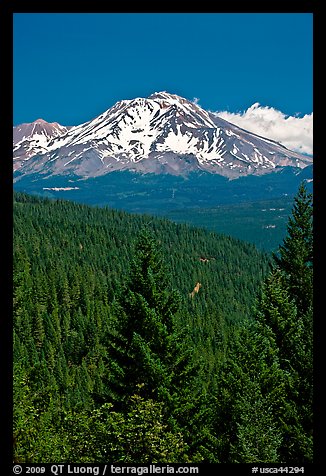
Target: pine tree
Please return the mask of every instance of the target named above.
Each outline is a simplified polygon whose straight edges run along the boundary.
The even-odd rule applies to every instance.
[[[312,323],[313,301],[313,272],[312,195],[307,193],[305,185],[302,183],[295,198],[292,215],[289,219],[288,234],[279,249],[279,254],[274,255],[275,264],[265,283],[259,306],[257,318],[261,324],[272,330],[278,349],[280,366],[284,374],[286,382],[286,404],[277,416],[283,436],[281,455],[284,461],[302,463],[312,461],[312,413],[313,367],[312,350],[313,338]]]
[[[91,397],[99,395],[102,402],[114,402],[113,409],[133,432],[133,424],[128,422],[128,414],[133,414],[132,401],[144,402],[145,415],[153,406],[161,412],[158,420],[164,427],[157,450],[175,443],[163,434],[180,435],[187,446],[187,454],[191,460],[217,462],[221,460],[208,420],[209,399],[218,386],[217,371],[225,357],[226,345],[230,330],[235,322],[242,322],[253,300],[253,291],[267,271],[267,258],[248,246],[222,236],[159,219],[150,218],[154,235],[143,233],[141,242],[137,245],[129,276],[126,280],[126,271],[130,265],[130,243],[142,226],[148,226],[148,217],[107,209],[88,207],[67,202],[18,195],[15,204],[14,294],[14,358],[28,377],[29,390],[24,398],[18,392],[14,399],[18,409],[25,408],[27,414],[35,415],[26,426],[31,429],[23,443],[29,459],[54,458],[60,462],[68,449],[61,427],[60,412],[89,411],[94,403]],[[239,406],[244,408],[238,433],[243,435],[243,455],[248,454],[245,444],[247,425],[246,407],[239,398]],[[187,297],[197,280],[203,283],[201,291],[193,301]],[[169,272],[165,270],[157,239],[159,235]],[[191,367],[194,360],[206,362],[199,371]],[[199,260],[200,254],[213,258],[203,265]],[[250,408],[252,399],[250,392],[245,400]],[[79,442],[85,448],[85,438]],[[267,413],[263,421],[270,421]]]
[[[312,265],[313,261],[312,236],[312,198],[302,183],[294,200],[293,214],[289,219],[288,234],[274,259],[271,272],[265,280],[261,295],[258,301],[253,321],[242,325],[232,341],[228,356],[221,368],[219,374],[220,383],[217,394],[217,409],[215,423],[215,429],[222,461],[233,462],[283,462],[299,464],[312,461]]]
[[[231,457],[233,462],[252,463],[275,463],[279,462],[279,450],[282,443],[281,433],[275,420],[268,396],[262,394],[259,384],[248,379],[245,383],[245,391],[238,397],[237,406],[239,413],[239,418],[236,424],[236,434],[237,438],[236,443],[231,448]]]
[[[114,329],[110,331],[109,339],[109,347],[111,379],[110,387],[120,401],[136,393],[146,398],[169,401],[172,397],[173,392],[188,378],[189,360],[189,352],[184,349],[181,336],[176,331],[175,316],[178,310],[180,299],[177,292],[169,289],[169,276],[165,268],[153,236],[146,228],[140,234],[136,245],[135,258],[132,262],[129,277],[114,307],[115,319]]]
[[[308,313],[312,306],[313,288],[313,219],[312,194],[308,193],[304,181],[300,186],[297,194],[294,199],[294,205],[292,211],[292,215],[289,219],[286,236],[283,243],[279,248],[279,252],[274,255],[275,263],[284,274],[291,295],[294,299],[301,314]]]
[[[202,459],[201,447],[207,437],[204,430],[205,426],[201,386],[195,378],[198,374],[199,364],[194,362],[192,358],[193,353],[188,335],[178,329],[176,323],[180,300],[179,294],[170,287],[171,277],[165,267],[153,234],[144,228],[140,233],[135,248],[135,257],[132,262],[129,277],[114,307],[115,321],[114,328],[110,330],[107,337],[108,347],[108,380],[106,386],[108,400],[114,401],[115,408],[124,412],[128,411],[132,395],[136,395],[146,400],[162,403],[163,413],[169,428],[173,432],[183,431],[190,452],[197,461]]]
[[[228,355],[218,370],[218,386],[215,396],[215,403],[212,407],[214,412],[211,418],[217,440],[217,446],[221,461],[225,463],[244,462],[251,463],[266,462],[278,462],[282,437],[275,415],[275,411],[283,406],[285,382],[283,373],[279,364],[278,351],[273,333],[267,326],[263,326],[257,321],[248,318],[233,334],[229,344]]]

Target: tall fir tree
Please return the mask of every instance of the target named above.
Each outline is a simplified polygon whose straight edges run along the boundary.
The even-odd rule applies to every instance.
[[[287,230],[287,235],[284,240],[277,253],[274,254],[275,263],[284,274],[290,294],[294,299],[300,313],[303,314],[309,312],[312,307],[313,293],[313,203],[312,194],[307,192],[306,184],[302,182],[294,199],[294,205],[292,210],[292,214],[289,218]]]
[[[277,462],[301,464],[313,461],[312,418],[313,365],[312,356],[312,265],[313,261],[312,216],[312,195],[307,193],[306,186],[302,183],[294,200],[292,215],[289,219],[288,234],[279,249],[279,253],[275,254],[271,272],[265,280],[254,314],[255,319],[241,325],[231,341],[227,357],[221,367],[218,376],[219,381],[214,426],[220,457],[223,462]]]
[[[109,386],[120,401],[137,393],[143,397],[167,402],[171,399],[175,389],[182,385],[182,381],[186,381],[191,371],[190,356],[191,352],[184,347],[182,337],[177,331],[175,317],[178,311],[180,303],[180,295],[169,286],[170,277],[164,265],[153,235],[146,227],[140,234],[135,247],[135,257],[132,262],[129,277],[113,307],[113,311],[115,318],[113,329],[110,329],[108,337],[109,357],[109,368],[111,372],[111,380]]]
[[[284,376],[279,363],[278,351],[274,335],[268,327],[253,319],[248,319],[243,322],[240,327],[235,329],[229,343],[228,354],[218,370],[218,386],[215,395],[215,403],[212,407],[213,413],[211,419],[217,441],[217,450],[223,463],[232,463],[236,462],[245,463],[275,463],[279,461],[279,452],[282,440],[275,416],[275,411],[280,407],[284,407]]]
[[[146,228],[140,232],[135,249],[135,257],[131,265],[130,275],[114,307],[115,324],[107,336],[108,346],[108,370],[109,374],[106,389],[116,408],[121,411],[128,411],[132,396],[137,395],[144,399],[162,403],[162,409],[165,420],[173,432],[182,431],[189,448],[189,452],[195,460],[203,460],[210,451],[201,451],[208,437],[204,429],[205,423],[204,419],[203,396],[197,380],[201,363],[193,361],[193,351],[190,345],[190,341],[184,330],[178,330],[176,317],[180,306],[180,295],[171,286],[171,277],[164,264],[153,234]]]
[[[302,183],[295,198],[291,217],[289,218],[288,233],[283,243],[279,248],[279,253],[274,255],[275,263],[271,272],[265,283],[258,311],[257,317],[260,322],[272,330],[279,350],[279,356],[280,366],[284,373],[286,384],[286,404],[283,412],[278,413],[278,418],[283,436],[281,451],[282,461],[300,463],[311,462],[313,457],[313,321],[313,228],[312,195],[307,192],[306,185]]]

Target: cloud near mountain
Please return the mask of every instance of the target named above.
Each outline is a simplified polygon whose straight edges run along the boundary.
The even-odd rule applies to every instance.
[[[303,117],[291,116],[286,115],[282,112],[272,107],[262,106],[257,102],[251,106],[244,112],[233,113],[226,111],[217,111],[212,113],[238,126],[256,134],[267,137],[280,143],[291,150],[294,150],[300,153],[313,155],[313,113],[304,115]]]
[[[187,176],[192,172],[198,171],[221,175],[233,179],[253,174],[258,175],[276,172],[282,167],[303,168],[312,164],[312,158],[294,151],[267,137],[266,130],[262,135],[249,132],[217,115],[203,109],[197,104],[175,94],[161,91],[144,98],[138,97],[131,100],[121,100],[97,117],[83,124],[68,128],[56,123],[49,124],[42,120],[38,120],[33,123],[15,126],[13,133],[14,170],[17,181],[24,175],[39,174],[44,177],[55,175],[71,175],[86,178],[103,176],[118,170],[129,170],[145,174],[167,174]]]

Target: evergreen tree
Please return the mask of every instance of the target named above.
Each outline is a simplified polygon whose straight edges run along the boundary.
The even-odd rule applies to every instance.
[[[312,406],[313,384],[313,360],[312,355],[313,333],[312,317],[313,305],[313,268],[312,203],[311,194],[307,194],[305,185],[301,184],[294,201],[292,215],[289,219],[288,234],[279,249],[279,254],[274,256],[275,262],[273,269],[265,283],[257,317],[261,324],[272,330],[279,352],[279,360],[286,382],[286,405],[277,415],[283,438],[281,450],[282,461],[301,463],[312,461]]]
[[[162,403],[163,413],[169,428],[173,432],[182,431],[194,460],[200,460],[204,457],[201,448],[207,437],[205,429],[203,402],[200,383],[194,379],[198,374],[199,364],[192,361],[193,351],[188,337],[178,330],[176,324],[176,316],[179,308],[180,298],[177,292],[172,290],[170,284],[170,277],[164,265],[152,233],[145,229],[140,233],[136,246],[135,258],[132,262],[129,278],[115,306],[115,329],[109,333],[109,378],[108,385],[110,396],[115,403],[115,408],[128,412],[131,396],[136,395],[146,400]],[[212,454],[207,449],[206,453]]]
[[[289,219],[286,236],[283,243],[279,248],[279,252],[274,255],[275,263],[284,274],[291,296],[295,299],[299,312],[302,314],[308,313],[312,306],[313,288],[313,219],[312,194],[308,193],[304,181],[300,186],[297,194],[294,199],[294,205],[292,211],[292,215]]]
[[[169,276],[164,266],[153,235],[146,229],[140,233],[136,246],[135,257],[132,263],[129,277],[114,307],[115,320],[114,329],[110,331],[108,338],[111,378],[110,387],[116,395],[118,402],[136,393],[146,398],[169,401],[175,389],[180,387],[188,377],[190,351],[183,348],[181,335],[177,334],[175,316],[179,308],[180,298],[177,292],[169,289]]]
[[[220,457],[223,462],[280,462],[298,464],[312,461],[312,266],[313,260],[312,237],[312,198],[302,183],[294,202],[293,213],[289,219],[288,234],[274,259],[271,272],[265,280],[261,294],[256,307],[254,320],[243,323],[230,341],[230,345],[227,356],[220,369],[217,379],[219,383],[216,398],[217,402],[214,426]]]
[[[139,407],[146,410],[149,422],[152,417],[151,408],[155,408],[160,436],[155,457],[159,461],[161,448],[167,448],[181,435],[190,461],[217,462],[221,460],[209,421],[209,398],[218,386],[216,372],[224,358],[231,327],[248,316],[254,293],[267,271],[268,259],[251,246],[223,236],[156,218],[129,214],[124,212],[15,193],[14,218],[14,359],[22,378],[15,391],[16,428],[27,428],[16,432],[16,454],[27,461],[67,461],[67,451],[74,456],[75,442],[72,430],[66,434],[62,429],[62,422],[67,412],[72,415],[72,421],[89,416],[98,403],[93,397],[98,395],[118,413],[118,420],[128,422],[128,415],[134,414],[135,430]],[[142,233],[128,280],[124,276],[130,264],[131,242],[143,226],[152,228],[154,234]],[[189,293],[198,280],[203,285],[195,299],[189,299]],[[120,456],[128,459],[128,448],[122,444]],[[203,265],[199,256],[213,257]],[[191,364],[203,360],[200,371]],[[92,430],[93,419],[84,423]],[[79,444],[84,447],[85,439],[81,434]],[[134,424],[130,422],[127,429],[132,433]],[[163,253],[169,272],[164,267],[162,257]],[[243,413],[241,423],[246,426],[246,417]],[[168,461],[171,456],[170,452],[163,457]],[[158,236],[162,252],[158,249]],[[150,432],[147,438],[151,446]]]
[[[278,351],[274,336],[270,329],[256,321],[247,319],[234,333],[230,341],[227,357],[218,370],[218,386],[215,396],[215,403],[212,407],[213,411],[212,423],[217,441],[217,448],[222,462],[227,463],[241,462],[254,463],[262,462],[266,463],[277,462],[282,442],[282,436],[275,417],[278,408],[284,408],[284,391],[285,387],[284,376],[279,364]]]
[[[236,422],[236,443],[231,446],[231,456],[232,462],[251,463],[275,463],[279,462],[279,453],[282,442],[281,433],[277,426],[273,412],[273,407],[267,395],[263,395],[258,382],[253,382],[248,379],[245,383],[245,391],[238,397],[237,406],[239,416]]]

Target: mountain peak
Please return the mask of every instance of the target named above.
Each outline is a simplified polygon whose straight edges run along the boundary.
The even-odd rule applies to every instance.
[[[49,122],[41,118],[38,119],[32,122],[32,124],[41,126],[48,129],[49,131],[49,128],[58,129],[62,129],[62,128],[66,129],[66,126],[63,126],[57,122]]]
[[[156,92],[147,97],[149,98],[147,99],[156,100],[160,100],[165,101],[172,104],[173,105],[177,105],[190,104],[193,106],[198,107],[191,101],[183,97],[173,93],[170,93],[166,91],[159,91],[161,92]]]
[[[21,166],[24,161],[38,154],[43,154],[47,152],[49,143],[55,138],[60,136],[67,132],[69,128],[61,125],[56,122],[50,123],[41,118],[40,118],[30,123],[26,123],[13,127],[13,137],[14,155],[15,159],[14,166],[15,170]]]
[[[185,99],[175,94],[167,92],[168,91],[159,91],[161,92],[156,92],[147,97],[149,98],[147,99],[166,99],[183,100]]]
[[[116,170],[132,170],[144,173],[186,175],[195,170],[201,170],[233,178],[253,174],[269,173],[280,167],[289,166],[302,168],[311,163],[312,159],[291,151],[269,139],[263,138],[242,129],[210,113],[187,99],[166,91],[152,93],[148,98],[138,97],[131,100],[121,100],[99,116],[90,121],[80,125],[68,128],[39,119],[33,123],[15,130],[14,147],[15,166],[23,173],[44,173],[44,168],[50,173],[61,175],[69,173],[86,178],[105,175]]]

